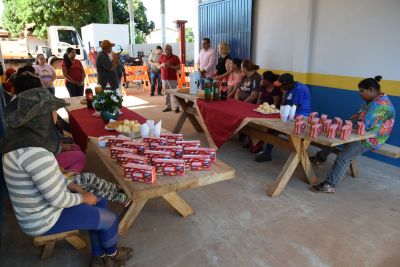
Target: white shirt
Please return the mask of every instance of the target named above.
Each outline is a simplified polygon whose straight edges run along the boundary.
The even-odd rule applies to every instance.
[[[204,49],[204,48],[200,50],[198,64],[200,70],[206,70],[205,76],[208,77],[213,77],[216,71],[217,58],[217,54],[215,49],[211,47],[207,50]]]

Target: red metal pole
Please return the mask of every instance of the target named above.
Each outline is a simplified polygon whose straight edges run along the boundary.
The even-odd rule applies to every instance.
[[[185,36],[185,23],[187,23],[187,21],[185,20],[177,20],[176,22],[179,29],[180,48],[180,56],[181,64],[185,64],[186,66],[186,46],[185,41],[186,43]]]

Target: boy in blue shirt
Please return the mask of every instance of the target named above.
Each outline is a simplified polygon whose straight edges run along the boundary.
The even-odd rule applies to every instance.
[[[310,92],[307,86],[301,83],[294,80],[293,75],[286,73],[280,75],[277,81],[274,82],[274,86],[279,88],[281,91],[283,96],[282,99],[282,105],[296,105],[296,115],[301,115],[308,116],[311,112],[311,97]],[[273,145],[271,144],[266,144],[264,148],[263,154],[254,159],[258,162],[272,161],[271,152],[272,154]]]

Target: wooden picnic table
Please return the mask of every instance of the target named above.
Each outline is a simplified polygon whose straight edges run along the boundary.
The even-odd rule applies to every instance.
[[[310,138],[310,127],[307,128],[303,135],[298,135],[294,134],[294,122],[283,122],[280,120],[274,120],[258,118],[246,118],[239,126],[234,133],[240,132],[248,135],[252,137],[290,150],[291,152],[281,171],[275,181],[274,185],[268,190],[267,194],[272,197],[280,195],[284,189],[299,164],[301,164],[303,170],[310,184],[314,185],[318,183],[318,179],[315,174],[313,167],[308,157],[307,150],[311,143],[318,144],[323,146],[334,147],[341,145],[374,137],[374,134],[368,133],[362,136],[353,134],[346,140],[342,140],[337,138],[331,139],[322,134],[316,138]],[[201,114],[196,104],[196,96],[177,92],[171,93],[177,98],[182,108],[183,112],[173,132],[178,133],[181,129],[186,119],[189,119],[197,131],[205,133],[210,146],[217,148],[211,137],[210,133],[205,124]],[[268,132],[269,128],[284,135],[284,137]],[[196,126],[202,127],[201,131]]]
[[[235,174],[235,169],[223,162],[218,160],[212,165],[212,171],[186,171],[185,176],[161,176],[157,175],[157,182],[154,184],[150,184],[135,182],[125,178],[123,174],[123,169],[116,160],[111,159],[109,148],[101,147],[97,145],[97,139],[93,137],[89,137],[89,147],[94,150],[101,160],[124,191],[133,202],[119,223],[119,234],[122,235],[128,230],[148,200],[158,197],[164,198],[178,213],[184,217],[188,216],[194,213],[193,209],[185,201],[178,193],[178,191],[186,189],[199,187],[215,183],[234,178]]]

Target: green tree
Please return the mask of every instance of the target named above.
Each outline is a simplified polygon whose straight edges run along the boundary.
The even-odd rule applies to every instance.
[[[191,28],[185,28],[185,36],[186,42],[190,43],[194,43],[194,36],[193,29]]]
[[[26,23],[35,23],[36,25],[34,32],[38,37],[45,38],[47,37],[47,27],[53,25],[57,25],[74,26],[78,31],[83,26],[92,23],[106,23],[108,19],[107,4],[107,0],[99,0],[95,1],[89,0],[71,0],[67,1],[51,0],[3,0],[4,5],[3,22],[3,27],[11,32],[13,36],[18,36],[21,30],[23,30]]]
[[[146,14],[146,8],[140,0],[133,0],[134,11],[135,31],[135,43],[144,43],[146,36],[150,34],[154,30],[155,26],[154,21],[148,21]],[[126,2],[130,0],[113,0],[113,11],[114,23],[119,24],[125,24],[129,23],[129,19],[128,2]]]

